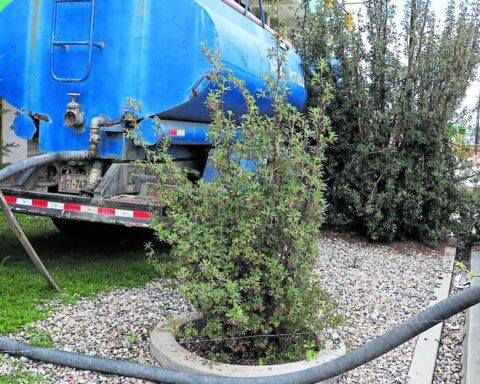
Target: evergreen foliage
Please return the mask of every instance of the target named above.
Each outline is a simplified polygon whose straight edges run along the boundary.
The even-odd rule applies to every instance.
[[[480,62],[480,3],[476,1],[461,1],[459,13],[455,13],[455,1],[450,1],[442,27],[431,11],[431,0],[407,0],[401,33],[394,22],[395,8],[390,0],[364,0],[366,13],[362,22],[355,31],[346,30],[344,11],[337,3],[331,8],[320,0],[313,12],[309,1],[304,1],[304,13],[296,39],[307,68],[311,67],[319,57],[333,56],[341,60],[340,76],[343,81],[338,86],[329,112],[338,140],[327,151],[326,171],[327,197],[330,204],[329,217],[332,223],[348,223],[364,232],[373,240],[391,240],[403,238],[416,238],[428,243],[435,243],[453,231],[458,235],[471,234],[477,218],[465,209],[475,203],[464,183],[469,165],[456,154],[450,135],[450,126],[466,117],[468,111],[460,109],[468,86],[473,79]],[[311,104],[317,105],[316,87],[311,84]]]

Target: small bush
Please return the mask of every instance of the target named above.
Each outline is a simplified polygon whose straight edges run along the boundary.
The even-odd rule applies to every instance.
[[[326,206],[323,196],[322,170],[326,143],[333,138],[330,131],[330,122],[324,111],[331,98],[331,85],[326,80],[327,64],[322,61],[314,80],[323,91],[321,105],[304,115],[288,103],[281,70],[278,79],[267,79],[269,91],[254,96],[248,93],[242,82],[218,65],[218,60],[207,53],[216,69],[211,77],[217,88],[207,99],[211,113],[210,136],[214,146],[209,160],[218,172],[218,177],[211,182],[192,183],[184,169],[180,168],[168,154],[169,143],[165,139],[156,151],[149,151],[149,167],[158,179],[157,199],[167,207],[168,222],[158,222],[153,226],[159,239],[171,245],[173,256],[182,263],[177,275],[182,283],[180,289],[204,318],[205,326],[198,332],[191,327],[185,329],[184,338],[196,337],[214,341],[208,347],[208,357],[224,361],[258,360],[263,363],[303,359],[312,354],[312,346],[321,346],[320,332],[342,320],[335,315],[333,302],[315,280],[312,271],[318,259],[317,235]],[[247,112],[238,120],[223,104],[225,93],[240,92],[243,96]],[[271,99],[274,111],[273,116],[261,115],[256,104],[257,96]]]

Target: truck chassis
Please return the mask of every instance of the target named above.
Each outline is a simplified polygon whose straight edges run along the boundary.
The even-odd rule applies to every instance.
[[[130,196],[117,196],[113,198],[101,199],[70,195],[38,192],[9,189],[1,189],[5,196],[6,201],[14,212],[32,215],[47,216],[52,218],[76,220],[100,223],[121,225],[129,227],[148,227],[153,218],[154,212],[163,217],[163,208],[151,206],[144,200]]]

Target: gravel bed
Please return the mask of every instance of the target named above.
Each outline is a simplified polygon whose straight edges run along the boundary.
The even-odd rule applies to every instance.
[[[171,282],[158,280],[148,284],[144,287],[126,290],[120,290],[98,296],[95,300],[82,299],[75,304],[66,306],[59,303],[54,303],[55,309],[45,321],[38,321],[29,326],[41,330],[46,330],[52,337],[55,347],[67,351],[83,353],[109,358],[113,358],[153,365],[157,365],[155,360],[150,356],[149,347],[150,333],[155,325],[167,316],[173,316],[192,310],[189,304],[172,289]],[[47,383],[64,384],[91,384],[110,383],[114,384],[147,383],[137,379],[117,377],[86,371],[79,371],[69,368],[37,363],[24,358],[20,358],[27,371],[44,375],[48,377]],[[0,374],[9,372],[18,359],[7,355],[0,367]],[[28,331],[23,331],[18,334],[8,336],[27,341]]]
[[[431,290],[439,275],[448,269],[448,261],[442,251],[419,247],[413,243],[389,246],[370,244],[347,236],[324,232],[320,239],[321,261],[318,267],[324,286],[338,302],[339,308],[347,320],[346,324],[331,333],[346,342],[348,348],[353,350],[406,320],[426,307],[433,298]],[[52,337],[55,347],[66,350],[156,365],[149,353],[149,335],[153,327],[166,316],[191,311],[190,306],[177,294],[168,281],[157,280],[141,288],[117,291],[101,295],[94,299],[83,299],[73,305],[54,303],[55,308],[47,320],[33,323],[31,327],[47,330]],[[343,376],[338,383],[392,384],[405,382],[413,351],[414,340],[388,354]],[[22,358],[26,370],[48,376],[47,382],[56,384],[73,383],[115,383],[146,383],[138,379],[123,378],[33,362]],[[11,371],[16,358],[4,354],[3,363],[0,358],[0,375]],[[11,337],[26,340],[28,335],[25,331]]]
[[[440,275],[449,269],[449,260],[444,255],[443,248],[435,250],[419,246],[414,243],[402,243],[391,245],[371,244],[344,236],[330,234],[321,238],[320,247],[322,258],[318,269],[323,275],[323,280],[326,287],[339,304],[339,308],[346,318],[346,325],[335,331],[346,344],[348,350],[353,350],[400,324],[427,307],[430,301],[434,299],[432,291]],[[407,376],[415,345],[414,339],[400,347],[377,359],[342,376],[338,383],[378,384],[389,384],[406,383]]]
[[[444,322],[444,326],[442,332],[442,336],[436,363],[436,368],[434,374],[433,384],[462,384],[462,370],[463,342],[465,335],[466,313],[465,311],[452,317]],[[450,294],[453,295],[461,291],[452,284]],[[455,276],[462,272],[461,268],[455,267],[454,272]]]

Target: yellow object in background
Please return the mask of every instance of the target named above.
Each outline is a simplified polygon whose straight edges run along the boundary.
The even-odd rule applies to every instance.
[[[346,25],[347,29],[352,30],[353,28],[353,12],[347,12],[346,17]]]
[[[333,0],[326,0],[325,3],[327,8],[333,8]]]

